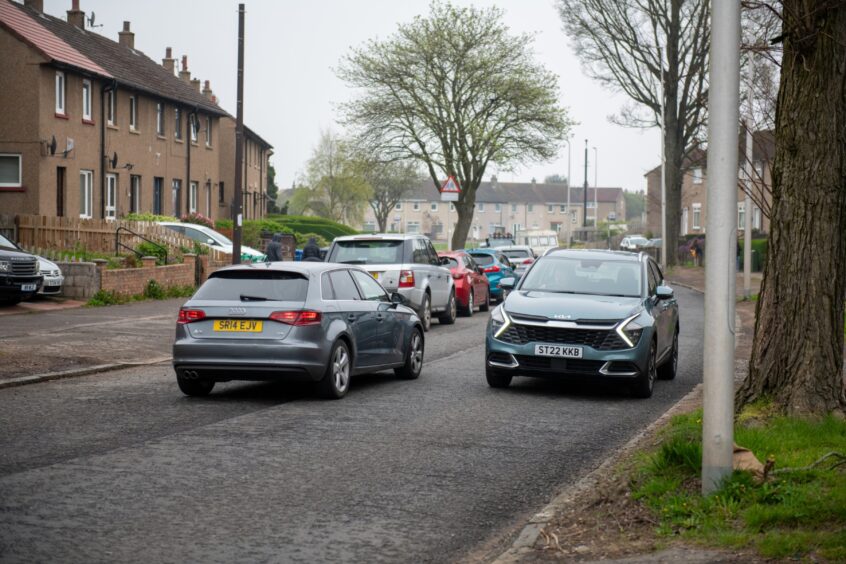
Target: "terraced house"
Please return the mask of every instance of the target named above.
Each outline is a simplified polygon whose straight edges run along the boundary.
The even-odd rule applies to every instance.
[[[0,0],[0,107],[4,108],[0,129],[0,210],[7,213],[111,219],[136,211],[179,216],[196,211],[213,218],[229,217],[235,182],[235,120],[219,106],[209,84],[191,76],[185,55],[180,70],[169,47],[160,65],[136,48],[130,22],[125,22],[116,42],[86,28],[86,15],[74,0],[65,20],[43,13],[43,0],[27,0],[22,4],[8,0]],[[252,201],[265,202],[266,180],[251,170],[260,164],[265,174],[272,147],[250,131],[254,154],[241,171],[251,184],[245,184],[245,204],[250,203],[250,217],[263,217],[266,205],[252,207]]]

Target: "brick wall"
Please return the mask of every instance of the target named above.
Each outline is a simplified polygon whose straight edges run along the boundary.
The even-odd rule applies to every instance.
[[[150,280],[154,280],[164,288],[176,286],[195,286],[195,255],[186,254],[182,264],[162,266],[155,266],[155,259],[145,257],[143,268],[119,269],[110,270],[105,268],[105,262],[98,262],[97,268],[100,276],[100,289],[127,295],[141,294]]]
[[[62,290],[62,295],[70,298],[89,299],[96,293],[99,288],[99,273],[96,264],[92,262],[56,262],[61,270],[64,277],[64,282]]]

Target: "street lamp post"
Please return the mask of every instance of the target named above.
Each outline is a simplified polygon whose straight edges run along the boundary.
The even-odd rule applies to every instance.
[[[594,224],[595,228],[598,228],[599,211],[598,206],[598,150],[596,146],[593,147],[595,157],[594,162],[594,169],[595,173],[594,184]]]
[[[566,142],[568,147],[568,167],[566,191],[566,211],[565,220],[567,227],[567,248],[571,248],[571,232],[572,228],[571,211],[570,207],[571,203],[570,196],[572,182],[571,173],[571,138],[568,138]]]
[[[586,229],[587,225],[587,193],[589,184],[588,183],[588,141],[589,140],[585,139],[584,171],[583,201],[583,229]]]

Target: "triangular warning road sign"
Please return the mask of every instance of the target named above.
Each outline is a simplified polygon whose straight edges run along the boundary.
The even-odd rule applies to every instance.
[[[461,191],[457,181],[454,176],[449,176],[445,183],[441,186],[441,193],[460,193]]]

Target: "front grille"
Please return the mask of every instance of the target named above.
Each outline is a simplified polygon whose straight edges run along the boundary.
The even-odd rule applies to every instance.
[[[597,374],[605,362],[600,360],[574,359],[563,359],[525,355],[515,355],[515,358],[522,369],[529,370],[536,370],[553,371],[566,373]]]
[[[511,344],[524,345],[533,342],[588,346],[597,350],[616,350],[629,348],[614,330],[605,330],[547,327],[531,325],[512,324],[498,339]]]
[[[15,275],[24,276],[30,276],[34,275],[38,272],[37,263],[38,262],[34,259],[27,261],[11,261],[11,273]]]

